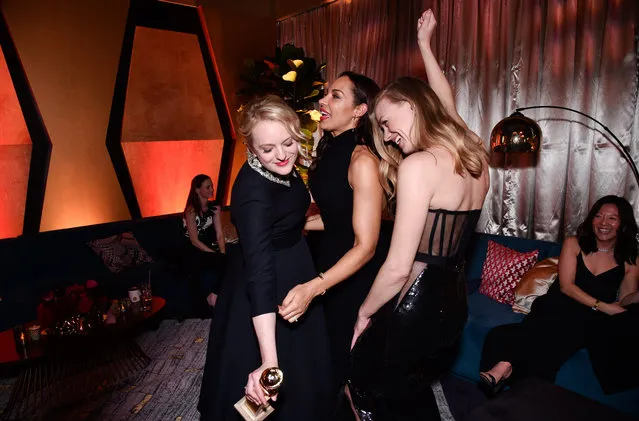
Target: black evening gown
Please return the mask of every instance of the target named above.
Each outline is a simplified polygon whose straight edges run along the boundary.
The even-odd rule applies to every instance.
[[[262,365],[258,344],[251,317],[277,311],[277,306],[294,286],[312,279],[316,273],[310,252],[302,233],[306,212],[310,202],[309,194],[300,178],[293,176],[289,177],[290,187],[271,180],[281,180],[262,169],[256,170],[247,163],[241,169],[235,181],[232,193],[231,214],[239,235],[240,249],[231,257],[211,326],[206,362],[198,407],[203,421],[242,420],[232,405],[242,397],[249,373]],[[276,336],[279,365],[285,375],[277,401],[272,404],[277,409],[268,418],[273,421],[325,420],[329,400],[330,376],[328,340],[322,306],[312,304],[298,323],[290,324],[277,315]]]
[[[354,404],[362,421],[399,420],[440,420],[439,411],[430,384],[448,370],[454,360],[459,339],[467,318],[467,308],[463,261],[470,238],[480,214],[480,210],[454,212],[445,210],[430,210],[415,260],[426,264],[401,300],[393,299],[371,318],[371,326],[364,331],[352,351],[352,367],[348,384]]]
[[[536,299],[533,303],[531,311],[521,323],[497,326],[488,333],[484,341],[480,370],[487,371],[500,361],[510,361],[513,368],[510,382],[516,382],[530,376],[536,376],[554,383],[557,374],[563,363],[581,348],[597,347],[602,340],[608,345],[609,341],[604,339],[605,335],[598,334],[594,339],[592,335],[601,325],[612,332],[615,328],[614,320],[625,320],[625,317],[610,316],[593,310],[562,293],[557,279],[545,295]],[[575,284],[591,296],[603,302],[615,302],[620,284],[625,275],[624,265],[620,265],[596,276],[587,269],[581,253],[577,257]],[[596,368],[597,362],[591,351],[591,360]]]
[[[309,187],[320,212],[325,228],[321,238],[316,260],[318,270],[323,272],[329,269],[353,247],[355,238],[352,222],[353,212],[353,191],[348,181],[348,171],[352,154],[358,143],[356,133],[352,130],[348,130],[337,137],[325,139],[327,143],[320,159],[309,175]],[[392,230],[392,221],[383,221],[376,252],[373,258],[354,275],[328,290],[324,298],[324,305],[330,338],[334,385],[333,391],[336,396],[339,388],[345,384],[354,326],[359,308],[363,302],[388,252]]]

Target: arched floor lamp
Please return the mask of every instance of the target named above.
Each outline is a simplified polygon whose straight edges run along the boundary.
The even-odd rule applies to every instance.
[[[616,136],[604,125],[593,117],[576,110],[567,107],[542,105],[518,108],[508,117],[500,121],[492,130],[490,140],[491,150],[495,152],[503,152],[510,153],[514,152],[533,153],[537,153],[539,149],[541,137],[541,130],[538,124],[533,120],[523,115],[521,111],[532,109],[536,109],[545,108],[567,110],[581,115],[593,121],[601,126],[615,141],[622,155],[628,163],[639,187],[639,172],[636,165],[628,151]]]

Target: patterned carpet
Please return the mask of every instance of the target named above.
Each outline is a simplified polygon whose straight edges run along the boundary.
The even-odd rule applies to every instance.
[[[174,320],[164,320],[157,330],[144,333],[138,339],[140,346],[152,359],[148,366],[132,377],[129,384],[90,402],[86,402],[74,408],[47,414],[39,419],[46,421],[161,421],[198,421],[199,415],[196,408],[203,369],[205,361],[210,320],[188,319],[181,322]],[[432,386],[439,405],[442,421],[454,421],[441,384],[438,382]],[[10,395],[14,379],[0,379],[0,408],[4,407]]]

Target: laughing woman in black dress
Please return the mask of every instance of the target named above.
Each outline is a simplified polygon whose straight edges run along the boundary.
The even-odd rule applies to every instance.
[[[353,366],[348,385],[357,414],[362,421],[397,420],[439,420],[438,408],[430,384],[444,372],[454,356],[454,350],[465,323],[467,314],[465,285],[463,277],[463,259],[487,192],[489,183],[487,154],[482,141],[468,129],[456,111],[451,90],[430,48],[430,39],[436,23],[431,11],[426,11],[418,23],[418,39],[430,85],[416,78],[401,78],[385,87],[374,100],[374,117],[378,124],[375,134],[375,145],[382,158],[382,168],[389,181],[384,187],[391,199],[396,198],[395,224],[389,253],[359,311],[353,339]]]
[[[292,421],[307,420],[325,421],[328,417],[325,412],[329,404],[330,368],[327,331],[321,306],[311,305],[300,323],[289,323],[276,316],[277,306],[292,287],[314,277],[316,273],[309,249],[302,234],[306,212],[310,203],[309,194],[294,167],[302,134],[296,114],[279,97],[269,96],[251,101],[240,114],[240,133],[248,140],[249,160],[241,169],[232,188],[231,215],[238,232],[241,252],[231,257],[212,323],[206,362],[198,407],[202,420],[215,421],[242,420],[232,405],[244,396],[256,403],[264,403],[268,400],[259,384],[259,377],[266,367],[280,367],[284,374],[284,381],[272,404],[276,409],[268,420]]]
[[[309,179],[310,189],[321,213],[308,218],[306,230],[324,230],[316,261],[320,275],[310,281],[293,289],[285,299],[280,313],[287,320],[301,317],[312,298],[325,291],[324,304],[331,345],[331,358],[334,382],[333,392],[336,397],[340,388],[344,385],[353,329],[358,309],[367,294],[387,252],[392,228],[390,221],[382,221],[384,197],[379,179],[378,164],[380,159],[373,153],[371,125],[368,115],[369,106],[379,89],[375,82],[364,76],[351,72],[344,72],[331,85],[326,96],[320,101],[321,117],[320,126],[326,134],[318,147],[318,157],[311,168]]]
[[[521,323],[497,326],[488,333],[483,345],[479,386],[490,396],[501,391],[505,384],[534,376],[553,382],[563,363],[581,348],[588,348],[591,361],[604,390],[617,388],[637,356],[637,298],[639,286],[639,260],[637,256],[637,226],[630,203],[625,198],[607,195],[596,202],[579,228],[577,236],[568,238],[564,241],[558,264],[558,281],[554,282],[547,294],[534,300],[531,311]],[[607,360],[621,360],[623,355],[631,355],[616,372],[604,373],[598,367],[611,365]],[[624,330],[625,319],[635,323],[632,329]],[[637,385],[638,364],[634,363],[634,377]],[[613,346],[619,344],[618,338],[623,338],[620,346]]]

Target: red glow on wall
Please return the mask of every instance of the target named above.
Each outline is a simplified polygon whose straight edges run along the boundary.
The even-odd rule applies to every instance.
[[[6,238],[15,237],[22,234],[30,163],[32,147],[30,137],[13,84],[4,56],[0,51],[0,238]]]
[[[146,217],[174,213],[183,211],[192,178],[199,173],[210,175],[217,192],[217,181],[221,160],[223,140],[189,140],[167,141],[129,142],[122,143],[127,163],[142,215]]]
[[[32,144],[25,145],[0,145],[0,238],[7,238],[19,236],[22,232],[30,163]]]

